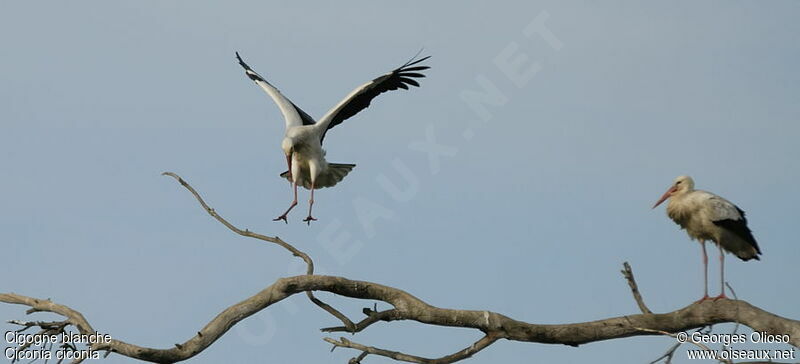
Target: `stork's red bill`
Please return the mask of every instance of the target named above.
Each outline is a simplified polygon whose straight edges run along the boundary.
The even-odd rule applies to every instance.
[[[698,302],[708,299],[708,277],[707,270],[708,260],[704,242],[709,240],[715,243],[720,251],[720,272],[721,294],[713,299],[727,298],[724,283],[724,251],[730,252],[745,261],[752,259],[759,260],[760,249],[747,224],[745,212],[729,201],[710,192],[694,189],[694,180],[688,176],[679,176],[655,204],[653,209],[668,199],[667,213],[670,218],[684,229],[691,238],[698,241],[701,245],[704,268],[704,295]]]
[[[328,163],[325,158],[326,153],[321,147],[327,131],[368,107],[373,99],[384,92],[400,89],[408,90],[410,86],[419,87],[419,83],[413,79],[426,77],[419,72],[430,67],[417,65],[431,57],[427,56],[419,59],[415,57],[403,65],[356,88],[319,120],[315,122],[313,118],[297,106],[244,62],[237,52],[236,56],[240,64],[245,70],[246,75],[265,91],[280,109],[285,120],[286,131],[281,146],[286,158],[288,169],[279,175],[291,182],[294,194],[293,201],[287,210],[274,220],[288,222],[287,215],[297,204],[297,186],[300,185],[310,190],[309,209],[308,215],[303,221],[309,223],[316,220],[311,214],[314,202],[314,190],[325,187],[332,187],[342,180],[355,166],[355,164]]]

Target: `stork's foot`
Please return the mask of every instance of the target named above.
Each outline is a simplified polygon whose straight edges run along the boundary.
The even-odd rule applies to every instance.
[[[706,294],[702,297],[702,298],[696,301],[695,300],[695,304],[698,304],[708,300],[709,300],[713,299]]]
[[[317,221],[317,219],[312,217],[313,216],[309,215],[303,221],[303,222],[307,222],[308,225],[310,225],[311,221]]]
[[[724,294],[726,293],[721,293],[721,294],[717,296],[712,298],[713,301],[717,301],[721,299],[730,299]]]
[[[295,199],[291,204],[287,210],[281,215],[273,220],[274,221],[279,221],[281,220],[288,224],[287,216],[290,211],[297,205],[296,196],[297,192],[296,191],[296,184],[295,187]]]

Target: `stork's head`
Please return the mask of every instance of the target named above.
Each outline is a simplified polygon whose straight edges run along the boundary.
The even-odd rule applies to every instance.
[[[670,187],[654,205],[653,208],[657,207],[659,205],[669,198],[676,195],[680,195],[692,191],[694,188],[694,182],[692,178],[685,175],[683,175],[676,178],[673,183]]]

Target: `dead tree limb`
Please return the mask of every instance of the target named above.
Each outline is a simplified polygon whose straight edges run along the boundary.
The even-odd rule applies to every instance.
[[[631,290],[633,296],[640,310],[644,314],[649,314],[653,312],[646,306],[639,290],[629,263],[624,261],[623,266],[623,270],[621,271],[629,286]]]
[[[408,320],[436,326],[471,328],[483,332],[485,336],[463,350],[438,358],[431,359],[355,343],[345,338],[323,340],[337,347],[348,347],[362,352],[349,363],[359,363],[369,354],[389,357],[397,360],[418,363],[451,363],[468,358],[500,339],[575,346],[591,342],[645,335],[669,335],[718,323],[735,322],[766,333],[789,336],[789,343],[800,348],[800,322],[769,313],[744,301],[726,299],[693,304],[669,313],[652,313],[645,306],[628,264],[623,272],[643,313],[588,322],[564,324],[538,324],[519,321],[491,311],[462,310],[435,307],[400,289],[371,282],[332,276],[313,275],[313,261],[310,257],[279,238],[266,236],[237,228],[218,215],[189,184],[173,173],[166,173],[177,180],[192,193],[209,214],[237,234],[278,244],[304,260],[309,267],[306,275],[281,278],[258,293],[222,311],[191,338],[168,349],[149,348],[114,339],[89,345],[92,350],[118,353],[128,357],[156,363],[172,363],[189,359],[207,348],[240,321],[294,294],[303,293],[310,294],[315,291],[324,291],[351,298],[384,302],[392,306],[390,310],[380,311],[365,309],[366,318],[356,324],[344,319],[345,326],[324,328],[326,332],[360,332],[377,322]],[[51,301],[10,293],[0,293],[0,302],[29,306],[27,313],[50,312],[63,316],[69,324],[85,335],[95,334],[95,330],[79,311]],[[55,328],[63,330],[62,322],[36,321],[24,327],[38,326],[44,330]]]
[[[310,256],[303,252],[276,236],[272,237],[267,236],[249,231],[248,229],[242,230],[231,224],[206,203],[202,197],[189,183],[173,172],[163,172],[162,175],[173,177],[175,179],[193,195],[205,211],[214,218],[229,229],[239,235],[256,239],[276,244],[287,250],[297,257],[299,257],[307,264],[307,270],[306,274],[314,274],[314,263]],[[315,297],[311,291],[306,292],[308,298],[315,304],[340,320],[350,332],[355,332],[355,326],[352,321],[339,311]]]
[[[353,343],[348,344],[332,339],[326,340],[338,346],[346,346],[377,355],[385,355],[397,359],[420,363],[451,363],[468,357],[498,339],[576,346],[584,343],[642,335],[658,335],[662,332],[675,333],[713,324],[737,321],[736,312],[740,323],[758,331],[789,336],[791,345],[800,346],[800,322],[775,315],[740,300],[724,300],[694,304],[672,312],[659,314],[638,314],[580,323],[543,325],[518,321],[496,312],[449,309],[432,306],[404,291],[375,283],[332,276],[303,275],[280,279],[257,294],[226,309],[209,322],[197,335],[173,348],[167,349],[147,348],[117,340],[94,346],[93,350],[109,350],[126,356],[151,362],[166,363],[181,361],[190,358],[205,349],[241,320],[294,294],[312,291],[325,291],[356,299],[383,301],[393,306],[396,312],[395,320],[411,320],[431,325],[470,328],[484,332],[487,336],[476,344],[476,350],[452,355],[452,360],[398,356],[387,350],[371,348]],[[0,302],[30,306],[33,310],[53,312],[64,316],[83,333],[93,333],[93,328],[78,311],[49,301],[13,294],[0,294]]]

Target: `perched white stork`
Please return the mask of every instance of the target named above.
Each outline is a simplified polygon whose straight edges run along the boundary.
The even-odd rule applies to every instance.
[[[694,180],[688,176],[679,176],[674,181],[672,185],[655,204],[653,209],[666,200],[670,199],[666,210],[669,217],[684,229],[691,238],[697,240],[701,245],[703,257],[705,283],[704,295],[698,302],[709,299],[708,292],[708,275],[707,268],[708,260],[705,247],[705,241],[710,240],[714,242],[720,250],[721,294],[713,299],[726,299],[724,281],[724,251],[731,252],[744,261],[752,259],[759,260],[760,249],[747,224],[745,212],[729,201],[712,193],[694,189]]]
[[[416,66],[421,62],[427,60],[429,56],[416,60],[412,59],[400,67],[358,87],[324,115],[318,122],[298,107],[244,62],[237,52],[236,56],[240,64],[245,70],[246,75],[265,91],[278,106],[284,117],[286,130],[282,145],[289,170],[279,175],[292,183],[294,198],[289,208],[281,215],[273,220],[287,222],[287,215],[297,204],[297,186],[301,185],[311,191],[309,202],[309,214],[303,221],[309,223],[316,220],[311,214],[314,201],[314,189],[334,186],[340,181],[354,168],[355,164],[328,163],[325,159],[325,152],[322,148],[322,143],[327,131],[369,106],[372,99],[385,92],[402,88],[408,90],[409,85],[419,87],[419,83],[412,78],[426,77],[418,71],[427,70],[429,66]]]

